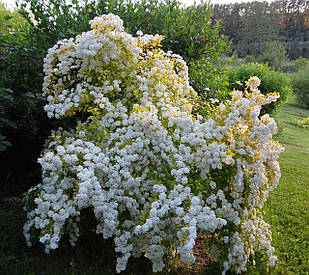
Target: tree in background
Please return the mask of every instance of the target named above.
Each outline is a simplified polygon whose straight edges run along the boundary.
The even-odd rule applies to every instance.
[[[12,11],[8,10],[3,3],[0,2],[0,72],[4,72],[7,68],[6,59],[8,52],[7,48],[10,44],[10,40],[15,36],[17,31],[21,29],[26,23],[24,19],[18,12],[16,9]],[[13,95],[13,91],[6,86],[7,85],[2,85],[2,80],[8,80],[11,76],[8,74],[2,73],[0,83],[0,135],[0,152],[5,150],[12,145],[11,143],[4,134],[5,131],[9,129],[9,130],[16,129],[16,123],[9,119],[8,119],[7,115],[10,111],[11,106],[15,103]]]
[[[3,3],[0,2],[0,34],[3,35],[7,35],[11,32],[17,31],[23,27],[25,23],[25,21],[23,17],[19,14],[17,8],[12,11],[8,10]]]
[[[309,2],[305,0],[296,0],[284,1],[282,0],[281,9],[283,10],[282,19],[282,32],[284,36],[288,51],[291,58],[304,57],[309,58]]]
[[[264,43],[282,42],[287,51],[289,57],[294,59],[300,56],[309,58],[309,2],[305,0],[279,0],[268,3],[267,1],[261,2],[254,1],[247,3],[238,3],[226,5],[215,4],[213,11],[215,20],[222,20],[223,29],[222,33],[228,36],[233,42],[232,49],[236,49],[239,56],[243,57],[249,54],[259,54],[263,48]]]
[[[241,20],[243,28],[239,29],[240,43],[238,50],[241,56],[260,53],[262,49],[264,44],[274,41],[280,41],[279,33],[279,29],[276,21],[277,19],[276,15],[271,11],[270,7],[263,2],[254,2],[250,3],[246,3],[245,6],[246,13],[243,14]]]
[[[276,42],[265,43],[262,47],[260,54],[256,56],[256,60],[260,63],[268,64],[271,67],[277,70],[280,70],[284,65],[288,63],[289,60],[287,54],[286,55],[286,50],[282,43],[278,42],[274,41]]]

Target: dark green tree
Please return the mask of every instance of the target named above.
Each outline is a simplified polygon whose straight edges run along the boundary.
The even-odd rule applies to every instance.
[[[222,20],[223,29],[222,33],[228,36],[231,40],[233,44],[231,49],[235,49],[240,56],[252,55],[253,54],[257,55],[265,48],[264,44],[281,43],[287,51],[289,57],[294,59],[300,56],[309,58],[309,2],[305,0],[278,0],[270,2],[260,2],[256,1],[245,3],[225,5],[214,5],[214,17],[216,21]]]

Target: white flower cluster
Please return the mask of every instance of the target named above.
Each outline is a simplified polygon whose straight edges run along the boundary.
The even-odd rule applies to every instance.
[[[260,85],[261,81],[260,80],[257,76],[252,76],[254,77],[250,77],[248,81],[246,83],[247,87],[252,90],[253,90],[257,89]]]
[[[198,233],[208,233],[220,247],[225,246],[222,265],[223,273],[231,268],[239,272],[244,271],[250,256],[254,256],[255,251],[262,251],[272,265],[275,261],[274,250],[270,244],[271,234],[261,215],[261,209],[270,191],[279,183],[280,169],[277,160],[282,147],[271,139],[276,130],[275,121],[267,115],[259,118],[261,105],[277,99],[277,95],[263,96],[257,89],[244,93],[237,91],[233,92],[232,99],[213,108],[208,118],[192,112],[197,95],[189,85],[188,68],[180,56],[170,53],[164,53],[158,46],[162,37],[145,35],[139,32],[137,39],[124,32],[121,18],[108,13],[91,21],[92,30],[73,39],[62,41],[48,51],[44,66],[45,78],[43,90],[49,100],[45,108],[49,117],[73,116],[76,111],[88,113],[90,118],[77,126],[73,134],[60,129],[52,135],[49,145],[39,160],[43,173],[43,182],[29,192],[25,209],[29,214],[23,231],[30,246],[30,230],[33,226],[41,232],[40,240],[45,246],[47,252],[58,247],[61,237],[67,233],[73,246],[77,242],[81,210],[91,208],[97,221],[96,232],[106,238],[114,238],[116,252],[122,254],[117,260],[117,273],[125,269],[129,257],[144,254],[153,262],[153,271],[161,271],[164,267],[163,256],[171,252],[171,247],[176,247],[182,261],[192,263],[195,259],[192,251]]]

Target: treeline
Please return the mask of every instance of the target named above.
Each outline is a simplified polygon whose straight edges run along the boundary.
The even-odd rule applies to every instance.
[[[288,56],[293,59],[300,57],[309,58],[309,0],[278,0],[271,2],[258,2],[258,1],[243,3],[226,4],[222,5],[216,4],[213,8],[213,18],[217,21],[221,20],[223,28],[221,32],[232,40],[232,48],[241,57],[259,54],[265,46],[282,44],[287,51]]]

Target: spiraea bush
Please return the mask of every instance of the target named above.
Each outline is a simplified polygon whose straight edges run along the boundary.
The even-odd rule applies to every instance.
[[[205,104],[200,107],[196,106],[197,94],[189,84],[188,67],[180,56],[160,49],[161,36],[144,35],[139,31],[136,38],[124,31],[122,20],[117,16],[110,14],[94,18],[91,22],[92,30],[70,39],[60,41],[49,50],[44,62],[44,77],[43,89],[48,101],[45,109],[49,117],[60,118],[82,113],[88,116],[87,120],[80,123],[70,132],[59,129],[52,133],[39,161],[43,173],[42,182],[27,193],[26,200],[27,221],[24,227],[24,233],[29,245],[37,236],[47,252],[58,247],[63,236],[67,234],[73,247],[81,233],[79,229],[81,212],[85,209],[93,212],[96,219],[96,228],[89,228],[106,239],[113,238],[118,256],[116,268],[117,272],[124,270],[130,256],[138,257],[143,255],[153,262],[153,272],[164,269],[166,256],[178,253],[182,262],[193,263],[195,259],[192,251],[198,234],[206,233],[212,246],[210,252],[220,264],[223,272],[231,269],[240,272],[246,270],[246,266],[258,252],[272,265],[276,263],[269,225],[263,220],[261,209],[270,191],[277,186],[280,176],[278,154],[284,149],[271,138],[276,131],[276,122],[267,115],[260,117],[261,106],[277,99],[277,94],[263,95],[258,89],[260,81],[256,76],[248,80],[246,91],[233,91],[229,100],[216,106]]]

